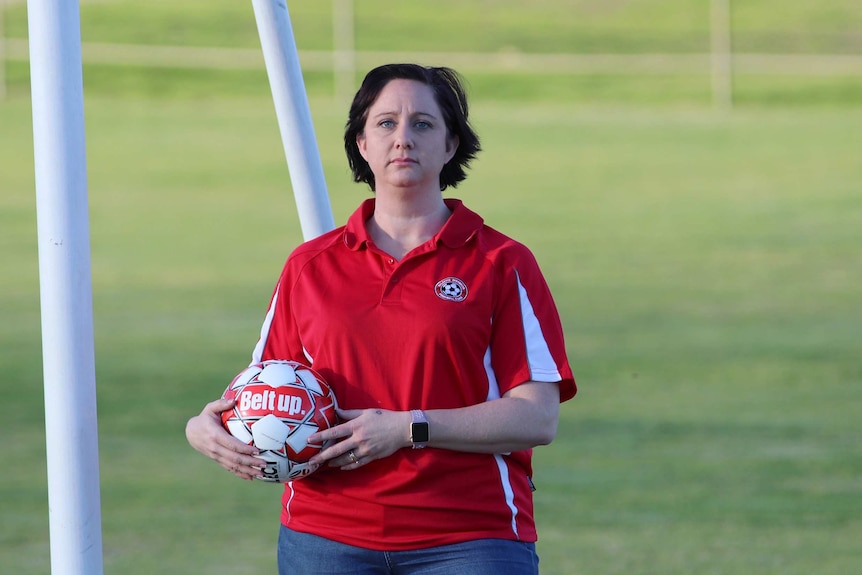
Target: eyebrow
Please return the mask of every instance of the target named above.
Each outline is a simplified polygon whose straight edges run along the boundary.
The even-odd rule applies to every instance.
[[[431,113],[425,112],[416,112],[412,114],[411,113],[411,117],[416,117],[423,116],[432,119],[438,119],[438,117]],[[391,111],[383,111],[369,117],[378,118],[376,117],[386,116],[399,115],[399,112]]]

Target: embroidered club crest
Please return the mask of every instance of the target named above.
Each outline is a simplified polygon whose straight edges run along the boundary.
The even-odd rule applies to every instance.
[[[466,284],[458,278],[454,277],[448,277],[439,281],[435,286],[435,294],[442,299],[450,301],[459,302],[463,301],[467,298],[468,290]]]

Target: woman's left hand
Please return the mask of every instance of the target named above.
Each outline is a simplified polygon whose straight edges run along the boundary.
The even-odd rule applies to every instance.
[[[331,428],[311,435],[308,439],[310,443],[330,443],[330,445],[312,458],[310,462],[313,466],[327,464],[331,467],[338,467],[344,470],[356,469],[372,461],[389,456],[399,449],[410,445],[409,432],[411,417],[410,413],[379,409],[347,410],[338,409],[338,414],[343,422]]]

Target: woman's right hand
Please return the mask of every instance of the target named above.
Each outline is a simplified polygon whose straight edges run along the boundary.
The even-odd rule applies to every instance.
[[[252,445],[248,445],[237,439],[225,430],[222,424],[221,413],[234,407],[234,400],[220,399],[207,404],[200,414],[189,419],[186,426],[186,436],[189,443],[193,448],[215,461],[222,467],[240,478],[248,480],[262,477],[263,461],[254,456],[259,454],[259,450]]]

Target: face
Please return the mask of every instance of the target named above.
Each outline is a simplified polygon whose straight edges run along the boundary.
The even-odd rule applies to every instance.
[[[386,84],[374,103],[369,108],[364,129],[357,137],[358,149],[374,174],[377,192],[390,187],[417,187],[440,191],[439,177],[444,165],[454,156],[458,142],[457,137],[450,137],[442,114],[431,89],[423,83],[411,80],[395,79]]]

